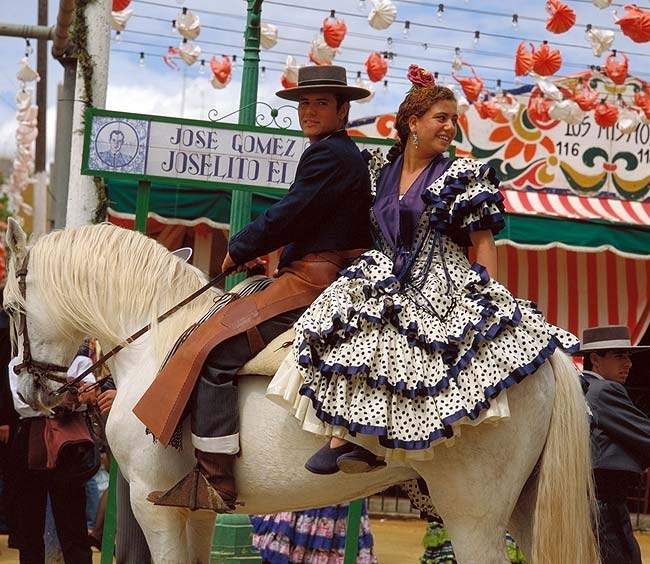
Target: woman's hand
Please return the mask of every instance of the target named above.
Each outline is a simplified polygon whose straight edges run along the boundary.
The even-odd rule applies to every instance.
[[[476,253],[476,262],[480,264],[486,268],[491,278],[496,279],[497,271],[497,255],[495,242],[491,231],[487,230],[471,232],[469,235]]]

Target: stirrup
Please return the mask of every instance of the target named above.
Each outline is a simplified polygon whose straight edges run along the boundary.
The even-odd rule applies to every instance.
[[[230,513],[235,510],[237,505],[243,505],[243,503],[235,501],[225,501],[222,497],[210,484],[197,466],[192,471],[184,477],[166,492],[158,491],[151,492],[147,497],[148,501],[152,502],[156,505],[188,508],[193,511],[200,509],[212,510],[217,513]]]

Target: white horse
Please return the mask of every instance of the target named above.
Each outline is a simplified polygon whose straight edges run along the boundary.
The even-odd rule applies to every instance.
[[[508,391],[511,418],[466,428],[451,447],[439,446],[431,460],[389,464],[385,469],[368,474],[317,476],[304,470],[303,463],[324,441],[301,430],[298,421],[265,397],[268,378],[244,375],[240,380],[241,452],[235,470],[240,500],[246,504],[237,511],[262,514],[330,505],[369,495],[396,484],[421,477],[426,481],[433,503],[444,520],[460,564],[507,564],[504,537],[508,527],[533,564],[594,564],[599,561],[591,527],[593,506],[586,407],[573,365],[567,356],[558,352],[534,374]],[[18,355],[23,355],[25,334],[29,337],[31,359],[67,366],[84,335],[94,335],[107,351],[204,284],[204,276],[149,238],[105,223],[50,233],[29,246],[18,224],[10,220],[7,238],[11,252],[4,300],[13,320],[24,311],[24,330],[18,338]],[[130,486],[132,508],[145,534],[156,564],[207,563],[214,521],[213,513],[155,506],[145,500],[150,491],[168,489],[192,468],[194,463],[187,421],[184,430],[184,449],[164,448],[152,440],[131,410],[155,376],[164,357],[180,333],[208,310],[216,294],[208,291],[114,356],[110,366],[118,390],[105,430],[114,455]],[[35,406],[46,408],[59,399],[48,392],[61,385],[42,376],[21,374],[21,393]],[[20,292],[20,278],[25,281],[25,292]]]

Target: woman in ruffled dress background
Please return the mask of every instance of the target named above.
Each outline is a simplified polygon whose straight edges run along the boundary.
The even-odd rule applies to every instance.
[[[429,458],[432,446],[444,439],[447,444],[460,433],[460,424],[474,424],[509,416],[506,390],[534,372],[559,347],[571,353],[579,341],[571,334],[547,323],[533,302],[517,299],[496,279],[497,259],[494,235],[504,227],[504,210],[495,171],[484,162],[468,158],[450,159],[446,153],[457,132],[458,111],[454,92],[434,83],[432,74],[412,64],[408,72],[413,86],[398,110],[395,126],[399,139],[387,156],[389,163],[380,170],[371,215],[377,249],[366,252],[323,292],[295,324],[294,357],[287,362],[298,365],[299,375],[279,374],[270,387],[270,397],[280,394],[280,402],[289,402],[305,428],[313,431],[318,427],[333,438],[307,461],[306,468],[318,474],[375,470],[385,464],[380,458]],[[468,246],[474,249],[475,262],[468,260]],[[305,397],[314,408],[305,410]]]

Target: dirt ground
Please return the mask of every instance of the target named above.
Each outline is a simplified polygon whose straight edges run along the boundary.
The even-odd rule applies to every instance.
[[[371,528],[375,543],[375,552],[380,564],[417,564],[423,551],[421,541],[425,531],[426,525],[423,521],[412,519],[371,519]],[[0,538],[0,564],[15,564],[19,563],[17,550],[7,548],[7,537],[3,534]],[[636,533],[637,538],[641,547],[643,562],[650,564],[650,533]],[[94,552],[93,564],[99,564],[101,555],[99,552]]]

